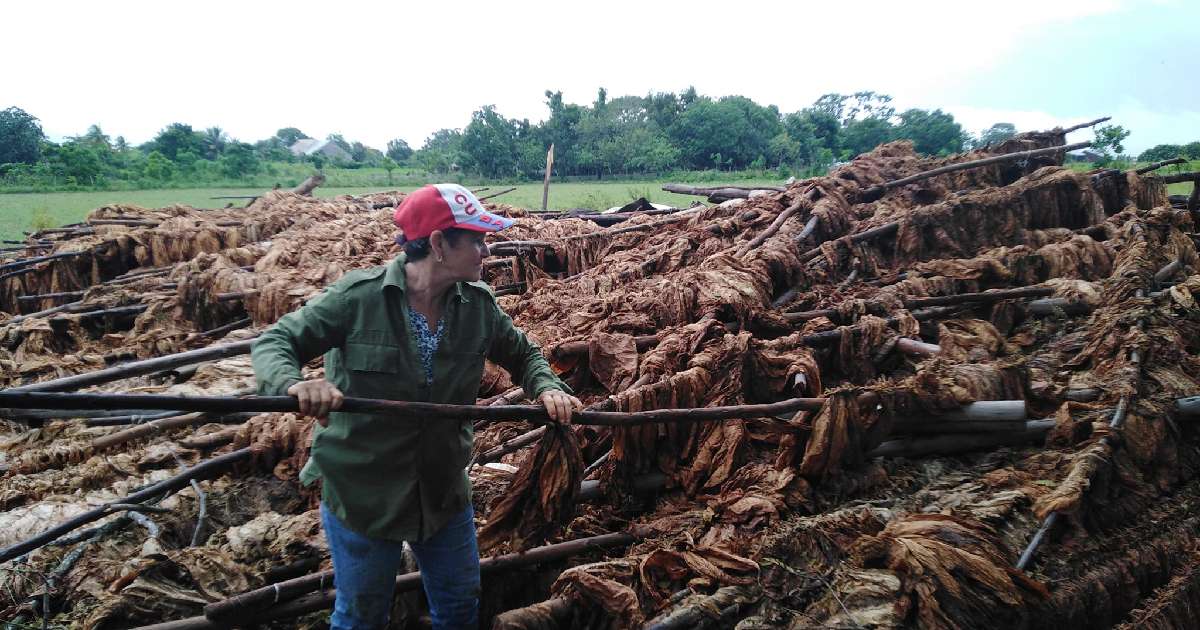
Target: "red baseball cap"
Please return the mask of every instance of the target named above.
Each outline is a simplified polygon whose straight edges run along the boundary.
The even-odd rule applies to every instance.
[[[406,197],[394,213],[394,223],[402,231],[404,239],[409,241],[428,237],[433,231],[458,228],[481,232],[497,231],[512,226],[513,220],[488,212],[478,198],[466,188],[456,184],[438,184],[424,186]]]

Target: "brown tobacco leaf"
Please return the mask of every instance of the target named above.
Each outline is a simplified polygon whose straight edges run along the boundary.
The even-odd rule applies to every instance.
[[[628,557],[577,566],[563,571],[550,589],[554,596],[581,600],[601,610],[607,623],[591,627],[619,629],[643,627],[645,619],[635,587],[640,557]]]
[[[758,580],[759,566],[755,561],[712,547],[697,547],[681,551],[658,549],[651,552],[638,567],[642,585],[654,600],[655,609],[659,607],[670,598],[671,594],[686,586],[701,586],[706,590],[717,586],[754,584]]]
[[[491,507],[486,523],[479,532],[479,547],[485,551],[504,541],[509,541],[515,549],[525,549],[541,543],[554,533],[574,515],[575,505],[583,475],[584,464],[577,437],[569,426],[551,425],[533,451],[522,462],[507,490]]]
[[[592,373],[608,392],[615,393],[628,389],[637,377],[638,371],[639,356],[634,339],[631,335],[620,333],[598,333],[589,338],[588,361]]]
[[[971,519],[941,514],[915,514],[891,521],[879,535],[862,537],[853,554],[865,567],[882,566],[901,575],[902,590],[914,605],[917,623],[921,628],[946,629],[972,627],[1021,628],[1036,604],[1048,596],[1046,588],[1014,568],[997,535],[987,526]],[[964,625],[967,620],[973,620],[970,626]]]

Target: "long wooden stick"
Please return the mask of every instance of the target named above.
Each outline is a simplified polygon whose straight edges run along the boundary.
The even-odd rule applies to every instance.
[[[903,299],[903,306],[908,309],[971,303],[987,303],[1005,300],[1053,295],[1054,289],[1049,287],[1030,286],[1009,289],[941,296]],[[820,317],[836,317],[839,309],[831,308],[809,311],[783,313],[784,318],[790,322],[806,321]],[[867,302],[868,308],[886,308],[886,304],[879,302]]]
[[[220,622],[236,620],[239,625],[291,617],[329,607],[334,602],[334,592],[322,592],[309,599],[291,599],[334,583],[334,575],[331,570],[277,583],[207,605],[204,609],[205,616],[148,626],[144,626],[142,630],[169,630],[221,628]],[[638,540],[631,533],[617,532],[538,547],[524,552],[504,554],[481,559],[479,564],[480,572],[485,574],[554,561],[585,553],[630,545]],[[396,577],[396,592],[413,591],[421,585],[421,573],[413,572]],[[293,600],[283,605],[271,607],[273,601]]]
[[[1051,147],[1011,153],[943,166],[869,188],[863,191],[860,196],[860,201],[873,201],[881,197],[888,190],[943,174],[987,166],[993,164],[1013,161],[1085,148],[1091,146],[1091,142],[1082,142],[1061,146]],[[1065,134],[1070,130],[1064,130]]]
[[[613,229],[605,229],[587,233],[567,236],[563,240],[574,240],[601,237],[608,237],[638,231],[650,230],[660,226],[676,223],[693,217],[695,213],[692,209],[688,209],[673,214],[668,218],[641,224]]]
[[[164,494],[170,494],[189,486],[190,480],[207,478],[233,465],[249,459],[252,455],[252,448],[244,448],[203,462],[176,475],[135,493],[101,506],[57,525],[31,538],[0,550],[0,563],[8,561],[41,547],[59,537],[113,513],[115,505],[132,504],[139,504]]]
[[[866,230],[862,232],[850,235],[849,239],[852,244],[857,244],[864,241],[873,239],[878,237],[889,236],[895,233],[899,227],[899,222],[894,222]],[[799,256],[799,261],[803,263],[818,257],[821,253],[821,249],[819,246],[813,248]]]
[[[32,319],[69,311],[73,308],[83,306],[83,301],[77,301],[64,304],[27,314],[14,317],[1,325],[10,325],[19,323],[28,319]]]
[[[1145,174],[1166,166],[1176,164],[1183,164],[1187,163],[1187,159],[1180,157],[1170,159],[1152,163],[1146,166],[1136,169],[1136,173],[1141,174]]]
[[[254,396],[242,398],[227,396],[177,396],[167,395],[81,394],[7,389],[0,391],[0,408],[74,409],[137,408],[222,413],[251,412],[286,412],[299,410],[297,398],[289,396]],[[665,422],[689,422],[764,417],[805,409],[818,410],[824,399],[808,398],[795,398],[775,403],[698,408],[664,409],[636,412],[579,411],[573,415],[571,423],[602,426],[626,426]],[[538,405],[482,406],[370,399],[347,397],[339,410],[345,412],[370,413],[390,416],[453,419],[532,420],[549,423],[550,419],[545,407]]]
[[[515,186],[478,198],[481,201],[487,200],[516,190]]]
[[[932,320],[954,315],[959,311],[958,306],[940,306],[914,310],[911,314],[919,321]],[[557,358],[588,354],[590,342],[581,340],[562,344],[553,348],[550,353]],[[815,346],[824,345],[839,340],[845,328],[838,329],[806,335],[803,340],[806,345]],[[657,345],[658,337],[654,335],[634,337],[635,347],[640,352]],[[896,324],[899,320],[895,317],[887,318],[888,324]],[[789,322],[795,323],[803,320],[798,317],[789,319]],[[792,314],[784,313],[785,318]]]
[[[106,316],[124,316],[140,314],[148,309],[148,305],[142,304],[99,309],[77,313],[78,317],[84,319],[100,318]]]
[[[72,291],[68,292],[59,292],[22,296],[17,297],[18,302],[32,302],[41,300],[66,298],[71,299],[77,299],[83,297],[85,291]]]
[[[229,357],[249,354],[256,339],[248,340],[138,361],[110,368],[7,389],[2,392],[46,392],[67,391],[97,385],[183,366]],[[157,407],[165,410],[174,408]]]
[[[1167,184],[1186,182],[1200,181],[1200,171],[1192,171],[1190,172],[1180,173],[1171,175],[1163,176],[1162,181]]]
[[[72,252],[64,252],[24,259],[13,262],[0,265],[0,271],[6,271],[10,269],[18,269],[44,262],[58,259],[81,256],[89,252],[85,251],[76,251]]]
[[[775,234],[790,217],[804,208],[807,204],[807,197],[801,196],[797,201],[780,213],[772,223],[764,230],[750,241],[744,245],[737,251],[736,255],[740,257],[753,250]]]
[[[907,457],[912,458],[935,454],[952,454],[1007,445],[1020,445],[1044,436],[1049,427],[1054,425],[1052,420],[1049,426],[1044,423],[1038,424],[1017,432],[995,432],[975,434],[958,433],[928,437],[924,436],[891,440],[883,443],[866,454],[867,458],[876,457]]]
[[[1087,122],[1081,123],[1064,129],[1060,132],[1065,135],[1065,134],[1082,129],[1094,126],[1100,123],[1105,122],[1111,119],[1110,115]]]
[[[553,248],[555,244],[549,241],[535,240],[527,240],[525,241],[500,241],[489,244],[489,253],[495,255],[501,252],[511,252],[513,250],[543,248]]]

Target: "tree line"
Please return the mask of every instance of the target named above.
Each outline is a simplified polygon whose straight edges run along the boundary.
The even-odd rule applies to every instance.
[[[1018,131],[1011,123],[997,123],[976,136],[969,133],[947,111],[912,108],[897,113],[890,96],[869,91],[821,96],[810,106],[788,114],[739,95],[708,97],[693,89],[610,98],[602,87],[591,104],[566,103],[560,90],[544,92],[549,116],[541,122],[504,117],[492,104],[477,109],[464,127],[435,130],[416,151],[402,139],[394,139],[381,151],[332,133],[326,139],[343,150],[336,155],[295,156],[289,147],[307,135],[296,127],[281,128],[271,137],[252,143],[239,141],[217,127],[200,130],[183,123],[169,124],[150,141],[133,147],[121,136],[112,138],[94,124],[83,134],[56,143],[47,140],[36,117],[14,106],[0,112],[0,186],[106,187],[112,185],[151,187],[174,181],[205,182],[236,180],[260,174],[275,175],[286,163],[308,163],[319,169],[329,165],[346,168],[379,167],[391,172],[401,167],[439,174],[458,174],[490,179],[537,179],[543,174],[548,147],[555,146],[554,175],[598,178],[655,175],[685,171],[774,170],[779,176],[815,174],[891,140],[910,139],[920,154],[943,155],[1004,140]]]

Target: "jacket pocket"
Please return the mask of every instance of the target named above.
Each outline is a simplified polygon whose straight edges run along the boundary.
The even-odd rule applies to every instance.
[[[345,344],[344,357],[344,363],[346,368],[353,371],[395,374],[401,372],[402,366],[402,358],[399,346],[389,345],[367,344],[349,342]]]

